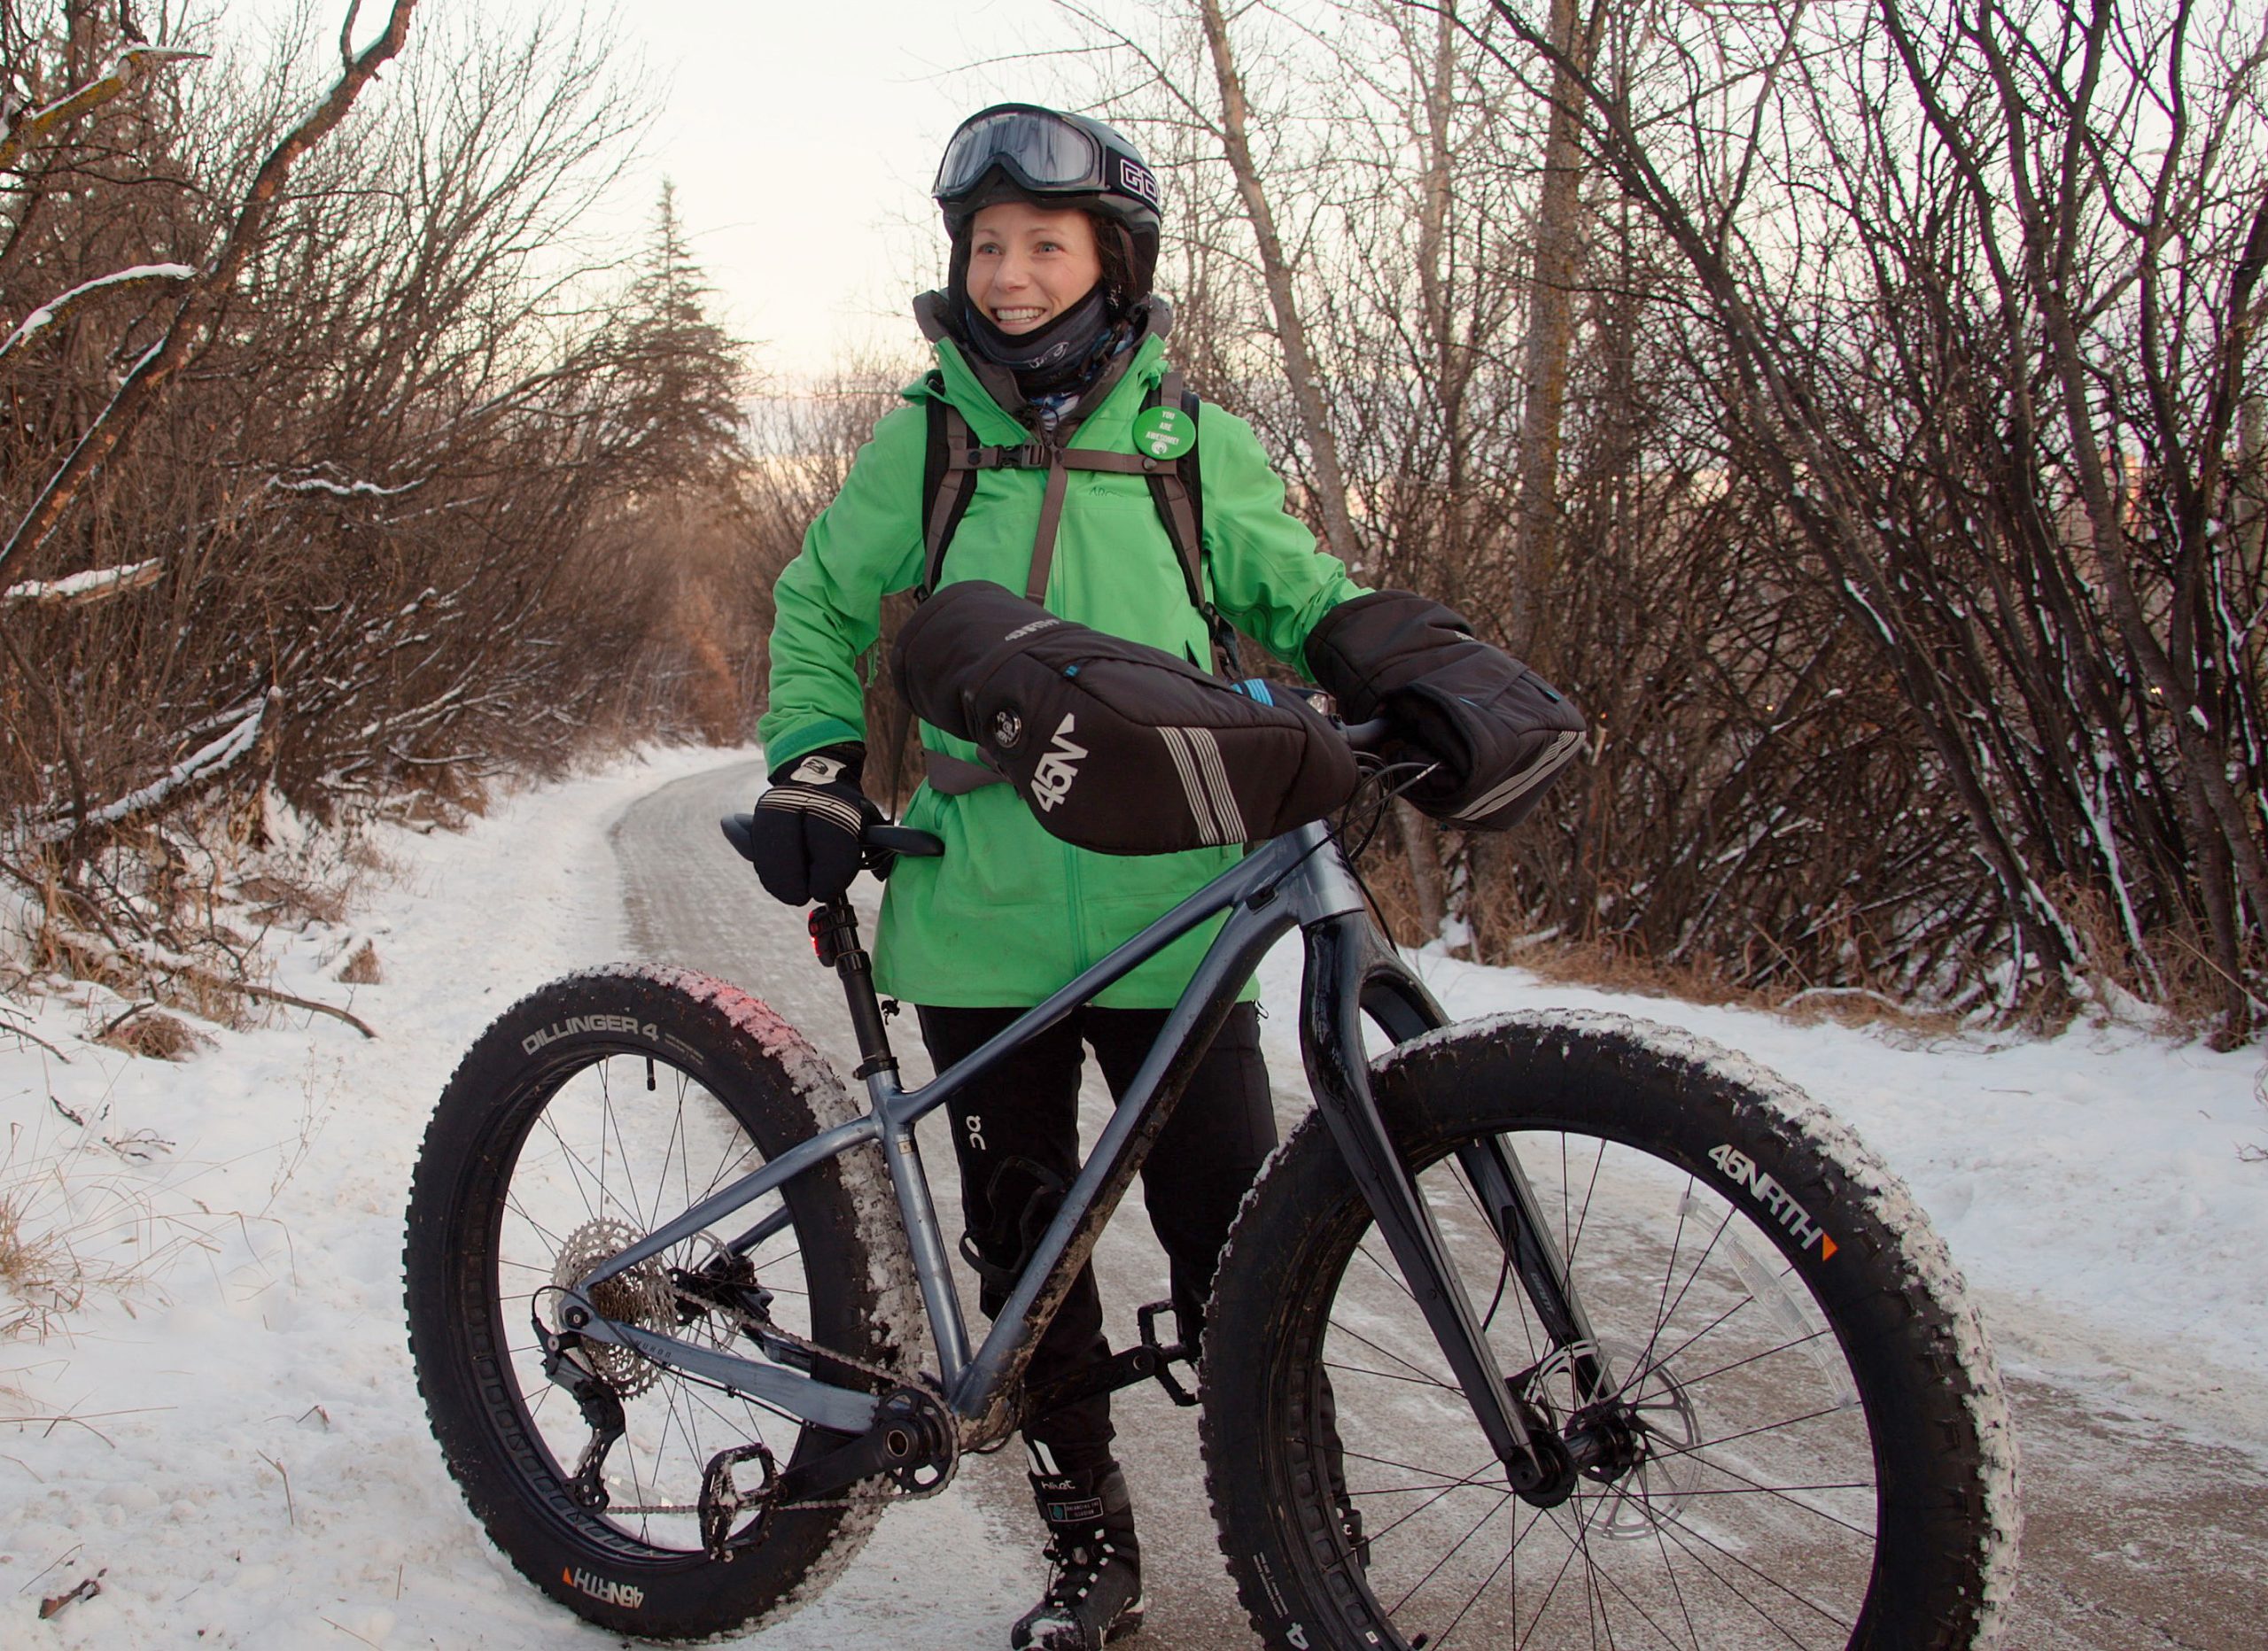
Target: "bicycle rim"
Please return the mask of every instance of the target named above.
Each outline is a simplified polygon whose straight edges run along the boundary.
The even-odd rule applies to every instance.
[[[1618,1459],[1584,1474],[1562,1506],[1538,1508],[1511,1493],[1366,1210],[1324,1264],[1291,1368],[1289,1430],[1313,1482],[1332,1483],[1334,1425],[1352,1519],[1321,1539],[1407,1643],[1433,1647],[1846,1647],[1866,1606],[1877,1550],[1878,1472],[1859,1377],[1825,1312],[1758,1220],[1677,1165],[1613,1139],[1554,1130],[1498,1136],[1526,1167],[1591,1326],[1605,1380],[1580,1378],[1580,1360],[1550,1343],[1453,1155],[1431,1164],[1419,1181],[1507,1379],[1563,1434],[1586,1410],[1619,1418]]]
[[[745,1127],[713,1092],[668,1060],[637,1051],[603,1054],[572,1066],[531,1111],[496,1198],[489,1297],[505,1378],[527,1431],[562,1484],[572,1482],[594,1434],[572,1394],[546,1378],[540,1335],[560,1329],[561,1287],[765,1160]],[[784,1468],[810,1429],[796,1417],[647,1360],[625,1346],[585,1345],[623,1407],[625,1434],[608,1449],[599,1477],[606,1504],[578,1514],[657,1556],[702,1552],[698,1512],[704,1471],[720,1451],[759,1444]],[[609,1317],[745,1357],[756,1350],[733,1314],[716,1306],[717,1279],[729,1278],[733,1303],[802,1339],[815,1339],[812,1275],[793,1208],[775,1191],[599,1288],[593,1301]],[[726,1242],[763,1222],[778,1228],[734,1263]],[[760,1488],[765,1469],[754,1456],[734,1469],[742,1493]]]

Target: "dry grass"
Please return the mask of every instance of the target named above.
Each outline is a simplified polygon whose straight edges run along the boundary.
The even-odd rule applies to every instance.
[[[144,1058],[178,1062],[189,1060],[214,1042],[190,1027],[187,1023],[149,1004],[137,1004],[104,1027],[93,1041]]]
[[[312,921],[331,925],[345,919],[348,891],[344,884],[263,871],[240,879],[236,885],[237,896],[251,908],[255,916],[266,921],[292,924]]]
[[[1844,1025],[1882,1027],[1917,1039],[1953,1035],[1961,1026],[1960,1015],[1904,1004],[1890,993],[1865,985],[1789,989],[1785,985],[1762,989],[1736,981],[1713,959],[1665,963],[1612,937],[1576,939],[1518,934],[1499,911],[1481,925],[1484,934],[1512,931],[1516,937],[1474,961],[1519,967],[1551,983],[1713,1006],[1733,1006],[1783,1015],[1801,1025],[1829,1020]],[[1405,858],[1389,826],[1362,861],[1361,872],[1397,945],[1425,945],[1436,937],[1424,931]]]
[[[253,1225],[275,1225],[264,1212],[250,1215],[213,1207],[179,1188],[175,1173],[151,1167],[172,1151],[172,1144],[144,1129],[105,1135],[101,1111],[89,1110],[84,1120],[54,1103],[76,1127],[56,1143],[41,1142],[29,1124],[11,1125],[7,1152],[0,1159],[0,1339],[45,1340],[100,1294],[118,1298],[130,1314],[136,1298],[159,1293],[160,1281],[191,1253],[218,1254],[233,1243],[251,1246]]]
[[[470,763],[452,763],[419,770],[420,786],[400,804],[400,816],[408,824],[437,826],[451,832],[463,830],[471,819],[485,816],[491,805],[490,779]]]
[[[215,965],[205,973],[193,958],[186,966],[120,954],[102,940],[52,920],[35,926],[26,937],[27,959],[38,973],[100,985],[122,1000],[141,999],[232,1030],[245,1030],[260,1023],[259,1004],[229,987],[229,975],[237,972],[236,954],[215,947]],[[108,1026],[91,1028],[88,1035],[95,1041],[107,1042]]]
[[[350,955],[335,977],[342,983],[360,985],[373,985],[384,982],[384,972],[373,942],[366,939]]]
[[[1959,1014],[1909,1004],[1884,991],[1864,986],[1761,989],[1730,980],[1709,961],[1666,963],[1607,941],[1539,940],[1503,959],[1550,981],[1640,996],[1668,998],[1702,1005],[1740,1007],[1779,1015],[1802,1026],[1829,1020],[1845,1026],[1881,1027],[1917,1038],[1946,1037],[1960,1032],[1963,1019]]]
[[[35,1221],[34,1190],[23,1185],[0,1186],[0,1339],[25,1335],[45,1336],[58,1318],[81,1306],[86,1287],[67,1244]]]
[[[78,1308],[85,1299],[89,1283],[65,1228],[53,1220],[61,1184],[56,1160],[28,1146],[21,1125],[11,1128],[9,1151],[0,1161],[0,1338],[47,1336],[62,1316]]]

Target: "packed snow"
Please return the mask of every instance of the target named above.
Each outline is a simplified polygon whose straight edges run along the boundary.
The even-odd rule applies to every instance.
[[[184,1064],[141,1059],[89,1040],[130,1004],[84,983],[0,1004],[0,1213],[47,1237],[52,1270],[83,1280],[83,1299],[1,1284],[0,1403],[0,1643],[94,1647],[128,1645],[528,1647],[611,1643],[529,1588],[479,1538],[428,1435],[403,1346],[400,1261],[403,1197],[425,1116],[462,1050],[504,1004],[550,977],[619,956],[625,931],[608,826],[631,802],[664,783],[750,753],[652,752],[567,783],[508,797],[462,833],[374,830],[351,914],[270,934],[276,988],[351,1009],[379,1031],[371,1042],[337,1019],[289,1009],[253,1030],[199,1027],[208,1043]],[[1563,1008],[1635,1015],[1693,1031],[1787,1078],[1851,1125],[1913,1190],[1969,1280],[2007,1368],[2051,1376],[2108,1408],[2146,1399],[2201,1436],[2258,1453],[2268,1429],[2268,1289],[2256,1259],[2268,1250],[2268,1119],[2261,1057],[2084,1025],[2046,1043],[1911,1036],[1568,987],[1424,953],[1419,966],[1458,1016]],[[1029,1557],[1001,1558],[1002,1535],[955,1493],[891,1514],[866,1562],[959,1601],[993,1643],[1019,1609]],[[757,1642],[786,1647],[866,1643],[857,1569],[827,1602]],[[1263,969],[1271,1063],[1293,1074],[1297,948],[1278,949]],[[349,988],[336,974],[369,942],[384,981]],[[92,1581],[44,1623],[39,1605]]]

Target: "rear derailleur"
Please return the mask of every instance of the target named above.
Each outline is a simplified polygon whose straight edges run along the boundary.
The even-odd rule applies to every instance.
[[[610,1499],[602,1477],[606,1454],[625,1431],[626,1420],[619,1395],[591,1363],[580,1336],[572,1330],[553,1331],[543,1323],[540,1314],[531,1314],[543,1353],[543,1371],[548,1381],[565,1389],[576,1401],[591,1436],[565,1485],[569,1497],[579,1506],[597,1512],[606,1509]]]

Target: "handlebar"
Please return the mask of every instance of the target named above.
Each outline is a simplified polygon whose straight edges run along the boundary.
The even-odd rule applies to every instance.
[[[945,851],[942,840],[931,833],[878,820],[866,826],[860,834],[861,848],[870,856],[894,855],[913,857],[938,857]],[[1352,725],[1336,725],[1350,747],[1357,752],[1378,752],[1391,737],[1388,721],[1379,718]],[[752,815],[744,811],[719,818],[719,828],[736,851],[753,862]]]
[[[868,825],[860,834],[861,848],[870,853],[885,853],[913,857],[935,857],[944,855],[944,841],[931,833],[880,821]],[[720,818],[718,827],[738,854],[753,862],[752,815],[744,811]]]
[[[1340,724],[1340,730],[1351,748],[1358,752],[1373,754],[1381,750],[1391,737],[1391,727],[1387,719],[1382,717],[1352,725]]]
[[[933,833],[903,826],[878,822],[868,826],[860,833],[863,847],[913,857],[935,857],[942,856],[944,850],[943,841]]]

